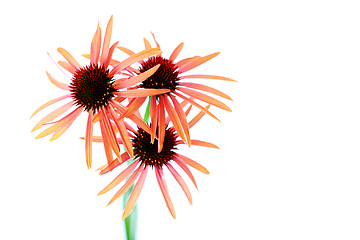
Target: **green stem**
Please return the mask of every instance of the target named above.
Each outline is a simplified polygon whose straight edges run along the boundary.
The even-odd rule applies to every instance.
[[[137,203],[134,208],[127,218],[124,219],[126,238],[128,240],[136,240],[137,236],[137,222],[138,224],[137,217],[138,216]],[[126,204],[129,197],[133,189],[134,185],[130,187],[130,189],[124,194],[123,201],[123,208],[125,209]],[[144,116],[144,121],[147,123],[149,119],[150,115],[149,111],[150,105],[150,101],[151,97],[149,97],[149,98],[146,110]],[[127,161],[128,166],[134,162],[134,161],[135,160],[131,159]]]

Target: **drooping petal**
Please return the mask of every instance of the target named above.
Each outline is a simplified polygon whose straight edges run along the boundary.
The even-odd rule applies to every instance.
[[[110,115],[106,106],[100,110],[100,111],[102,119],[103,119],[105,131],[106,131],[109,137],[110,144],[113,151],[119,159],[121,161],[120,149],[118,144],[117,143],[117,139],[115,133],[115,131],[111,124],[110,119],[109,120]]]
[[[79,116],[82,111],[82,108],[78,108],[76,109],[61,120],[55,124],[50,127],[46,129],[37,136],[35,137],[36,139],[44,137],[50,134],[58,131],[62,129],[67,127],[67,125],[66,124],[70,122],[71,123]]]
[[[122,140],[125,148],[128,153],[129,153],[131,157],[134,157],[132,145],[127,131],[125,126],[123,122],[123,120],[118,120],[113,109],[111,105],[108,106],[108,107],[110,114],[111,117],[115,123],[116,126],[118,130]]]
[[[105,127],[104,119],[101,117],[99,121],[100,125],[101,134],[103,139],[103,144],[106,156],[108,163],[112,162],[113,160],[113,155],[112,150],[110,137],[108,132]]]
[[[148,78],[156,72],[160,66],[160,64],[159,64],[154,67],[136,76],[128,78],[124,80],[120,81],[116,81],[114,87],[116,89],[122,89],[131,87],[142,82]]]
[[[189,147],[191,146],[191,142],[190,137],[189,128],[185,113],[184,114],[183,108],[173,95],[169,94],[170,97],[172,101],[175,108],[176,113],[179,118],[181,124],[185,135],[186,137],[186,142],[187,142]],[[187,103],[186,101],[185,103]]]
[[[71,54],[64,49],[63,48],[59,48],[57,49],[59,53],[63,56],[74,69],[75,71],[81,68],[80,64],[79,64]]]
[[[128,58],[121,62],[112,69],[108,75],[109,77],[113,77],[114,75],[119,73],[120,71],[133,64],[148,57],[152,56],[156,54],[161,53],[161,50],[157,48],[150,48],[152,49],[147,49],[140,52],[132,55]]]
[[[201,112],[194,117],[189,123],[189,128],[192,128],[205,114],[205,112],[201,111],[203,112]],[[204,108],[208,110],[210,106],[211,105],[208,105]]]
[[[106,29],[104,39],[101,56],[100,63],[103,64],[107,59],[109,51],[110,41],[112,32],[113,22],[113,16],[111,16]]]
[[[179,85],[187,87],[204,91],[214,94],[227,99],[230,100],[232,100],[233,99],[224,93],[214,88],[212,88],[208,86],[200,84],[194,83],[185,82],[181,82]]]
[[[184,66],[179,67],[179,72],[183,73],[192,69],[206,62],[215,57],[219,54],[219,52],[215,52],[217,53],[210,54],[204,57],[198,58],[194,60],[189,62],[189,63],[182,65]]]
[[[127,108],[126,112],[122,115],[121,116],[122,119],[136,112],[142,105],[145,101],[147,97],[137,97],[139,98],[135,98]]]
[[[30,118],[31,118],[37,113],[43,109],[57,102],[67,98],[71,96],[72,95],[69,94],[62,96],[49,101],[44,104],[40,107],[32,114]]]
[[[180,43],[174,50],[171,55],[170,54],[169,60],[173,62],[177,57],[182,49],[184,44],[185,43]]]
[[[180,158],[175,155],[174,154],[173,159],[184,171],[189,177],[193,183],[196,188],[198,189],[195,179],[190,170],[187,166],[185,162]]]
[[[183,155],[176,153],[177,157],[181,158],[185,163],[198,170],[206,174],[209,174],[208,170],[205,167],[191,159]]]
[[[150,100],[150,105],[149,109],[151,121],[151,143],[154,143],[154,141],[156,133],[157,125],[158,113],[158,109],[156,101],[156,97],[151,97]]]
[[[101,195],[109,191],[120,183],[125,179],[132,173],[139,163],[139,161],[136,161],[131,164],[116,177],[112,182],[101,191],[97,194],[100,195]]]
[[[165,136],[165,108],[163,98],[159,98],[158,108],[159,108],[158,126],[158,152],[162,152],[161,151],[163,147],[163,144]]]
[[[212,117],[220,122],[220,120],[214,115],[205,108],[203,107],[199,104],[194,101],[190,98],[188,98],[184,96],[178,92],[177,91],[173,91],[173,95],[174,94],[180,97],[186,101],[187,101],[191,104],[195,106]]]
[[[164,94],[170,92],[170,90],[168,89],[130,89],[132,90],[127,90],[115,92],[116,95],[121,97],[134,98],[151,96],[156,95]]]
[[[69,90],[69,86],[66,84],[60,82],[55,79],[51,76],[51,74],[46,71],[46,73],[51,83],[52,83],[57,87],[63,90]]]
[[[58,61],[57,63],[63,68],[72,74],[76,73],[75,72],[75,71],[71,65],[67,62],[63,61]]]
[[[217,100],[216,99],[202,93],[189,89],[181,87],[177,87],[178,90],[188,95],[200,100],[208,103],[215,106],[220,108],[231,112],[232,111],[228,106],[221,102]]]
[[[170,197],[165,179],[163,177],[163,173],[161,168],[155,168],[156,178],[158,182],[158,184],[161,190],[163,196],[165,200],[167,206],[173,218],[176,218],[175,211],[173,204]]]
[[[40,120],[32,130],[32,132],[37,130],[44,126],[44,124],[51,121],[67,111],[68,110],[70,109],[73,104],[74,103],[70,102],[66,104],[55,110]]]
[[[169,101],[166,96],[160,96],[163,100],[165,108],[173,124],[173,125],[177,132],[180,137],[185,141],[186,141],[186,139],[184,135],[178,115],[177,115],[175,110]]]
[[[148,170],[148,166],[145,166],[144,170],[142,171],[138,181],[137,182],[134,187],[128,200],[123,212],[122,220],[123,220],[130,214],[134,207],[141,191],[145,181],[147,174]]]
[[[143,164],[141,164],[134,172],[125,183],[121,188],[113,197],[108,204],[109,205],[120,197],[132,186],[136,179],[143,169]]]
[[[90,169],[92,166],[92,151],[93,133],[93,126],[92,122],[93,118],[93,111],[91,110],[90,109],[88,117],[86,130],[85,137],[85,145],[86,161],[88,169]]]
[[[178,172],[174,169],[170,163],[167,163],[166,165],[169,170],[181,187],[186,195],[190,204],[192,204],[192,197],[189,189],[187,185],[183,179]]]
[[[196,74],[194,75],[190,75],[182,76],[179,78],[184,79],[212,79],[228,81],[237,82],[237,81],[230,78],[220,76],[212,75]]]
[[[121,163],[120,160],[117,158],[115,159],[110,163],[104,166],[106,167],[102,168],[101,169],[100,175],[101,175],[105,174],[111,171],[122,164],[130,159],[130,157],[128,153],[126,152],[122,154],[121,155]]]

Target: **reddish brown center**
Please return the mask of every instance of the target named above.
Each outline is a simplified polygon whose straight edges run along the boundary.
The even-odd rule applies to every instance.
[[[154,139],[154,143],[151,143],[151,135],[140,128],[133,142],[134,154],[135,159],[139,159],[144,164],[158,167],[162,166],[172,159],[175,153],[174,150],[176,150],[177,142],[177,135],[173,127],[167,128],[165,132],[165,136],[163,144],[163,149],[158,153],[158,140]]]
[[[149,78],[142,82],[141,87],[146,88],[151,88],[160,89],[162,88],[167,89],[174,90],[178,84],[179,79],[178,74],[179,74],[177,70],[178,68],[173,62],[158,55],[157,56],[149,58],[142,63],[139,71],[144,72],[154,67],[160,63],[160,68]]]
[[[77,105],[84,107],[86,111],[92,110],[96,112],[98,109],[107,105],[108,101],[114,97],[113,93],[116,90],[112,87],[114,80],[108,76],[109,70],[105,69],[104,67],[93,64],[92,65],[81,68],[73,75],[72,82],[70,85],[70,90],[71,94]]]

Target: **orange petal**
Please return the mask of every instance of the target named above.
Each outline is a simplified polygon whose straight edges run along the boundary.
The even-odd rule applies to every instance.
[[[102,169],[100,173],[100,175],[106,174],[130,159],[130,157],[128,153],[126,152],[122,154],[121,155],[121,163],[120,160],[117,158],[115,159],[110,163],[106,165],[104,165],[106,166],[100,169]]]
[[[90,56],[90,63],[93,64],[97,64],[97,63],[99,59],[101,46],[101,30],[99,26],[98,24],[97,29],[94,35],[91,43]]]
[[[178,115],[177,115],[175,110],[167,98],[168,97],[162,96],[159,97],[164,99],[163,100],[167,112],[173,124],[173,125],[177,132],[180,137],[185,141],[186,141],[186,139],[183,132],[180,121]]]
[[[104,39],[101,56],[100,63],[103,64],[107,59],[109,51],[110,41],[112,32],[113,22],[113,16],[111,16],[107,25],[107,27],[105,33]]]
[[[150,49],[151,47],[151,46],[149,42],[146,38],[142,39],[144,40],[145,49]]]
[[[108,204],[109,205],[123,195],[133,184],[140,173],[143,169],[143,165],[141,164],[134,172],[125,183],[121,188],[113,197]]]
[[[158,108],[159,108],[158,126],[158,152],[162,152],[161,151],[163,147],[163,144],[165,136],[165,111],[164,102],[162,98],[159,98]]]
[[[32,114],[30,118],[31,118],[37,113],[43,109],[55,103],[71,96],[72,95],[69,94],[62,96],[49,101],[40,107]]]
[[[177,156],[178,157],[182,159],[185,163],[198,170],[206,174],[209,174],[208,170],[200,164],[189,158],[185,156],[180,154],[176,154]]]
[[[159,49],[160,47],[160,46],[156,40],[155,36],[153,32],[151,32],[151,33],[156,44]]]
[[[189,128],[192,128],[205,114],[205,112],[201,111],[203,112],[201,112],[192,119],[189,123]],[[210,106],[211,105],[208,105],[204,108],[208,110]]]
[[[157,71],[160,66],[160,64],[159,64],[154,67],[150,69],[145,72],[139,74],[139,75],[132,77],[126,79],[121,81],[116,81],[115,89],[119,89],[128,88],[136,85],[142,82],[151,76]]]
[[[237,82],[237,81],[230,78],[220,76],[212,75],[208,75],[196,74],[198,75],[193,75],[181,76],[181,79],[214,79],[219,80],[230,81]]]
[[[232,111],[228,106],[221,102],[217,100],[216,99],[199,92],[189,89],[181,87],[177,87],[178,90],[188,95],[215,106],[220,108],[231,112]]]
[[[170,197],[165,179],[163,177],[163,173],[161,168],[155,168],[156,177],[158,182],[158,184],[160,188],[164,198],[167,206],[170,212],[174,219],[175,217],[176,219],[175,210],[173,204]]]
[[[140,52],[132,55],[128,58],[121,62],[112,69],[108,75],[109,77],[113,77],[114,75],[119,73],[120,71],[133,64],[148,57],[161,53],[161,50],[158,48],[150,48],[152,49],[147,49]]]
[[[63,61],[58,61],[57,63],[63,68],[72,74],[76,73],[75,72],[75,71],[71,65],[67,62]]]
[[[169,60],[173,62],[179,54],[183,47],[184,43],[180,43],[174,50],[171,55],[170,54]]]
[[[185,65],[189,63],[190,62],[194,61],[194,60],[202,58],[199,56],[194,56],[194,57],[182,59],[182,60],[176,63],[176,65],[179,69],[180,68]]]
[[[163,94],[170,92],[170,90],[168,89],[130,89],[132,90],[128,90],[116,92],[115,93],[117,96],[131,98],[144,97]]]
[[[105,127],[104,119],[101,117],[99,122],[100,124],[100,128],[103,141],[103,144],[106,156],[108,163],[112,162],[113,160],[113,156],[112,152],[110,136],[109,135],[106,128]]]
[[[192,139],[191,142],[191,144],[199,146],[214,148],[220,149],[219,148],[219,147],[214,144],[207,142],[199,140],[196,140]]]
[[[103,64],[104,68],[107,68],[109,65],[112,59],[113,53],[116,47],[119,42],[118,41],[114,43],[110,48],[108,53],[108,57],[107,58]]]
[[[190,204],[192,204],[192,197],[189,189],[187,185],[183,179],[179,174],[172,166],[170,163],[167,163],[166,165],[169,170],[181,187],[186,195]]]
[[[148,167],[146,166],[143,171],[142,171],[138,181],[135,185],[128,200],[123,212],[122,220],[123,220],[130,214],[134,207],[141,191],[145,181],[147,175],[148,169]]]
[[[80,65],[71,54],[64,49],[63,48],[59,48],[57,49],[60,54],[65,58],[74,69],[74,70],[78,70],[81,66]]]
[[[179,85],[187,87],[204,91],[214,94],[227,99],[230,100],[232,100],[231,97],[230,97],[224,93],[214,88],[209,87],[205,85],[194,83],[183,82],[179,84]]]
[[[66,84],[60,82],[54,79],[51,75],[51,74],[46,71],[46,73],[48,77],[51,82],[52,83],[57,87],[64,90],[69,90],[69,86]]]
[[[124,47],[120,46],[117,47],[117,48],[130,56],[136,54],[134,52]]]
[[[186,142],[188,143],[189,147],[191,146],[191,142],[190,137],[189,128],[185,113],[184,112],[182,107],[180,104],[173,95],[169,94],[170,97],[174,105],[177,116],[178,116],[186,137]],[[187,103],[186,101],[185,103]]]
[[[66,104],[55,110],[40,120],[32,130],[32,132],[37,130],[44,126],[44,124],[51,121],[59,116],[65,112],[70,109],[73,104],[74,103],[70,102]]]
[[[86,161],[88,169],[92,167],[92,151],[93,133],[93,126],[92,122],[93,118],[93,111],[91,110],[90,109],[89,113],[86,130],[85,137],[85,143]]]
[[[173,155],[173,160],[180,166],[189,177],[193,183],[196,188],[198,189],[197,186],[195,179],[192,174],[190,170],[187,166],[185,162],[180,158],[175,155],[174,157]]]
[[[204,57],[197,58],[192,61],[190,61],[189,63],[182,65],[184,66],[179,67],[179,72],[183,73],[192,69],[206,62],[215,57],[219,54],[219,52],[215,52],[217,53],[210,54]]]
[[[130,175],[137,166],[139,162],[137,161],[136,161],[130,165],[123,171],[107,186],[101,191],[97,194],[100,195],[101,195],[109,191],[124,180],[126,178]]]
[[[157,125],[158,113],[158,109],[156,101],[156,97],[150,97],[150,107],[149,107],[151,122],[151,143],[154,143],[154,141],[156,133]]]
[[[201,110],[206,113],[220,122],[220,120],[214,115],[205,108],[200,105],[194,101],[190,98],[188,98],[179,93],[175,91],[173,91],[173,95],[174,94],[180,97],[186,101],[187,101],[191,104],[195,106]]]
[[[119,159],[121,161],[120,149],[118,144],[115,132],[115,126],[112,126],[110,119],[111,116],[108,110],[108,106],[106,107],[105,107],[101,110],[100,111],[102,115],[102,118],[104,118],[104,126],[107,132],[108,132],[109,138],[112,148],[112,149],[116,155]]]
[[[145,102],[146,98],[147,97],[140,97],[138,98],[137,98],[133,101],[131,103],[127,108],[126,112],[121,116],[122,119],[136,112],[142,105]]]

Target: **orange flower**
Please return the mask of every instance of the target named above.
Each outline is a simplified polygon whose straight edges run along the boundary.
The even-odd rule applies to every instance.
[[[175,61],[183,46],[181,42],[172,53],[169,58],[164,58],[161,54],[151,57],[144,61],[140,61],[141,67],[134,71],[138,74],[145,72],[157,65],[160,64],[159,69],[150,77],[137,87],[145,89],[153,88],[158,89],[169,89],[171,92],[162,94],[156,98],[151,98],[150,103],[150,114],[152,125],[152,141],[154,141],[156,129],[159,129],[159,142],[158,151],[162,150],[165,133],[165,127],[164,120],[166,111],[169,115],[171,121],[180,137],[190,146],[191,142],[190,140],[189,127],[186,120],[185,114],[179,104],[178,98],[182,99],[195,106],[215,119],[220,120],[204,107],[197,103],[194,99],[204,102],[225,110],[232,111],[229,107],[220,101],[199,91],[201,91],[213,94],[229,100],[233,100],[229,96],[218,90],[202,84],[197,83],[185,82],[188,79],[214,79],[228,81],[236,81],[229,78],[212,75],[183,75],[183,74],[217,56],[218,52],[202,57],[198,56],[187,58],[177,62]],[[145,101],[146,97],[139,98],[130,105],[128,110],[123,117],[132,113],[131,109],[136,109]],[[131,56],[135,53],[125,47],[117,47],[121,50]],[[144,39],[146,49],[151,49],[150,43]],[[154,40],[158,48],[160,47],[153,34]]]
[[[177,146],[181,144],[185,144],[184,140],[179,139],[174,127],[168,127],[170,120],[169,117],[164,121],[165,129],[163,147],[159,153],[157,146],[157,138],[153,143],[150,134],[145,131],[141,128],[137,130],[131,130],[132,140],[132,145],[134,149],[134,162],[119,174],[109,185],[99,192],[99,195],[103,194],[114,188],[128,177],[128,179],[113,197],[110,201],[108,205],[123,195],[134,183],[138,177],[138,180],[133,189],[125,207],[123,215],[123,220],[130,214],[134,207],[141,191],[146,178],[149,167],[154,167],[156,177],[167,206],[172,216],[175,218],[175,210],[169,194],[167,185],[163,173],[163,167],[167,168],[182,188],[187,197],[191,205],[192,203],[192,197],[188,187],[183,179],[173,166],[175,164],[181,167],[192,181],[197,189],[197,185],[188,165],[206,174],[210,173],[202,165],[187,157],[176,152]],[[131,158],[126,152],[122,156],[122,162],[116,159],[102,169],[101,174],[107,173]],[[207,147],[219,148],[213,144],[203,141],[190,139],[191,144]],[[204,116],[204,112],[201,112],[188,123],[190,129]],[[94,137],[94,141],[101,142],[102,137]],[[191,105],[184,114],[188,115]],[[186,102],[181,102],[181,107],[187,104]],[[122,144],[122,140],[118,138],[119,143]],[[210,106],[209,104],[205,109],[207,110]]]
[[[46,71],[47,75],[51,82],[57,87],[68,92],[67,94],[49,101],[36,110],[31,117],[43,109],[53,104],[62,100],[69,100],[69,102],[58,108],[40,120],[32,131],[38,130],[45,125],[52,125],[40,133],[36,138],[46,137],[47,135],[54,134],[50,140],[54,140],[61,136],[72,124],[82,111],[88,111],[88,117],[85,138],[85,142],[86,162],[89,169],[92,165],[92,155],[93,123],[99,121],[102,136],[104,140],[104,146],[108,162],[113,161],[113,152],[119,158],[121,157],[115,134],[117,129],[125,143],[124,145],[132,157],[133,153],[127,132],[127,124],[122,120],[117,119],[119,114],[123,114],[128,110],[118,102],[128,97],[134,98],[151,96],[168,92],[168,89],[145,89],[125,90],[129,87],[142,82],[157,70],[160,66],[155,66],[147,71],[145,71],[137,76],[118,80],[114,79],[114,75],[121,74],[131,65],[152,55],[161,53],[160,48],[150,48],[131,56],[125,60],[112,67],[110,63],[112,60],[112,56],[118,42],[115,43],[110,46],[110,40],[112,32],[113,18],[111,17],[107,25],[103,43],[101,40],[101,28],[98,26],[91,43],[90,56],[90,64],[86,66],[81,66],[72,55],[62,48],[57,48],[58,52],[68,61],[59,61],[58,64],[72,75],[70,84],[65,84],[56,80]],[[128,117],[139,125],[150,131],[144,121],[135,115],[132,115]],[[52,121],[69,111],[71,111],[57,121]]]

